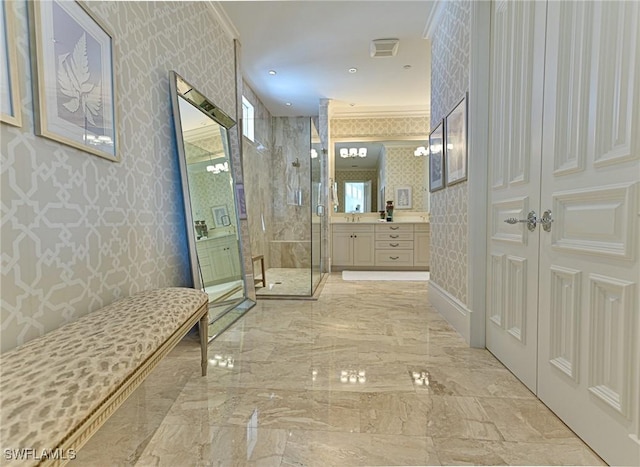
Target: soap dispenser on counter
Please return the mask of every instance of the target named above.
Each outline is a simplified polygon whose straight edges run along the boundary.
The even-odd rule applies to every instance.
[[[388,222],[392,222],[393,220],[393,212],[394,208],[393,204],[393,200],[390,200],[386,201],[386,221]]]

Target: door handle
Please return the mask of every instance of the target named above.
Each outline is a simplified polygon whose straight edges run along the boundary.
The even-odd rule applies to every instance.
[[[542,226],[543,230],[547,232],[550,232],[552,227],[552,222],[553,224],[554,220],[552,217],[552,211],[550,210],[546,210],[543,214],[539,222]]]
[[[509,224],[526,223],[528,230],[532,232],[535,230],[537,223],[537,219],[535,211],[530,211],[528,214],[526,219],[508,218],[503,221]]]
[[[320,204],[319,203],[316,207],[316,215],[319,217],[323,217],[325,212],[324,207],[324,205]]]

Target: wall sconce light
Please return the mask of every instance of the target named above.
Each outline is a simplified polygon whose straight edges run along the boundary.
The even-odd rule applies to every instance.
[[[363,158],[366,157],[367,153],[367,148],[341,148],[340,151],[340,157],[345,158],[350,158],[359,157]]]
[[[414,152],[414,156],[418,157],[423,156],[428,156],[429,154],[429,153],[426,147],[422,146],[419,146]]]

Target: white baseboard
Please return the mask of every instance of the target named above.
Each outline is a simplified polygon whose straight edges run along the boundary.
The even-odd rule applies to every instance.
[[[470,343],[470,315],[471,311],[461,302],[431,280],[428,283],[428,297],[429,301],[444,318],[463,336],[467,343]]]

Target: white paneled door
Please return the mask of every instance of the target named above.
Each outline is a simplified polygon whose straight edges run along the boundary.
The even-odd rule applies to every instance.
[[[640,465],[640,447],[638,443],[640,408],[639,376],[640,372],[639,262],[640,118],[640,2],[566,2],[548,3],[543,126],[543,164],[541,182],[541,211],[550,210],[553,221],[549,228],[540,230],[540,270],[538,396],[611,465]]]
[[[530,231],[527,222],[505,223],[509,219],[513,221],[526,220],[530,212],[538,212],[540,201],[540,149],[543,96],[544,44],[546,6],[545,2],[525,2],[499,1],[493,3],[492,21],[490,118],[489,152],[490,190],[489,220],[488,294],[486,336],[487,348],[535,393],[536,386],[538,288],[538,264],[539,240],[537,229]]]
[[[640,465],[640,169],[640,2],[498,2],[494,3],[492,20],[490,122],[490,179],[487,347],[602,457],[612,465]],[[537,220],[526,222],[532,210]]]

